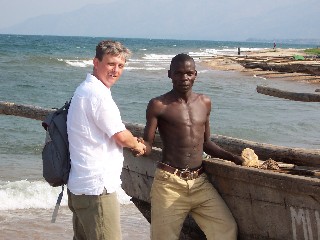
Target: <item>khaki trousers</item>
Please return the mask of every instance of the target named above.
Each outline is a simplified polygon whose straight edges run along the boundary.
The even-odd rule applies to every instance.
[[[73,213],[73,220],[74,240],[121,240],[120,213],[120,205],[117,198],[116,192],[108,194],[106,193],[98,196],[94,195],[74,195],[68,189],[68,205],[70,209]]]
[[[205,173],[201,175],[196,179],[186,181],[175,175],[160,169],[156,169],[154,180],[151,190],[151,240],[178,240],[183,223],[189,212],[205,234],[208,240],[233,240],[237,239],[237,225],[227,205],[213,186],[208,180]]]

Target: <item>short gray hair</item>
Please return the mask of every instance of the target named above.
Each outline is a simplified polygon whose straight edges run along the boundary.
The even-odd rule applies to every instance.
[[[95,58],[99,59],[99,61],[102,61],[104,55],[109,54],[111,55],[123,57],[126,60],[130,57],[131,53],[132,52],[121,43],[117,41],[107,40],[103,40],[105,41],[101,41],[96,47],[96,53]]]

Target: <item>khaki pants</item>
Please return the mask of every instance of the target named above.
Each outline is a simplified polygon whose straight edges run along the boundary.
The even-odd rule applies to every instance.
[[[68,205],[70,209],[73,213],[73,220],[74,240],[121,240],[120,215],[120,205],[117,198],[116,192],[109,194],[103,194],[99,196],[93,195],[74,195],[68,189]]]
[[[155,175],[151,191],[151,240],[175,240],[179,239],[180,232],[184,221],[189,212],[205,234],[208,240],[233,240],[237,239],[237,225],[229,209],[219,194],[209,181],[205,173],[200,176],[196,179],[186,181],[175,175],[167,172],[163,170],[157,169]]]

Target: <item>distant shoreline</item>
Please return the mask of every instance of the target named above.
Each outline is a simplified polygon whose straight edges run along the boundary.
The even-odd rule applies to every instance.
[[[203,60],[201,63],[208,67],[215,70],[226,71],[237,71],[247,75],[256,76],[264,78],[272,78],[286,80],[305,81],[311,83],[320,83],[320,75],[311,74],[285,71],[280,72],[276,71],[267,71],[257,68],[246,68],[239,63],[244,60],[248,62],[262,62],[265,64],[275,64],[283,66],[292,65],[298,63],[302,65],[306,65],[310,64],[319,68],[320,72],[320,58],[315,58],[313,59],[309,57],[302,61],[298,61],[293,59],[294,55],[299,55],[305,57],[309,56],[304,51],[304,49],[282,49],[279,48],[275,49],[265,49],[257,51],[247,51],[241,52],[240,48],[240,55],[221,55],[208,59]]]

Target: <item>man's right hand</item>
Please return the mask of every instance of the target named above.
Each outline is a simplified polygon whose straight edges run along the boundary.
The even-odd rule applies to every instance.
[[[144,155],[146,151],[146,147],[144,143],[142,141],[144,140],[140,141],[142,140],[137,138],[137,143],[136,147],[131,149],[132,153],[135,157],[138,157]]]

